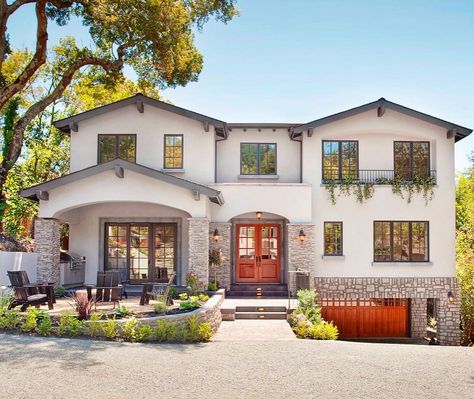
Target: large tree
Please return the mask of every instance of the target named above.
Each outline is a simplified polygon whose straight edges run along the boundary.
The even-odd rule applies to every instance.
[[[459,178],[456,190],[456,226],[457,274],[459,279],[461,294],[461,323],[463,331],[463,343],[467,345],[474,343],[474,152],[470,156],[471,166]]]
[[[26,130],[39,115],[61,98],[68,87],[74,83],[79,71],[87,67],[100,68],[102,81],[108,87],[124,81],[123,69],[126,64],[133,68],[137,76],[137,87],[172,87],[196,80],[202,68],[203,58],[194,45],[194,29],[201,29],[211,16],[225,23],[237,14],[234,0],[76,0],[17,0],[9,3],[5,0],[0,0],[0,111],[3,121],[3,148],[0,169],[0,209],[5,209],[5,181],[20,156],[24,142]],[[34,3],[37,26],[35,51],[25,53],[19,62],[11,62],[13,57],[18,57],[18,52],[11,52],[7,30],[9,18],[22,7]],[[71,18],[78,18],[88,29],[93,45],[89,47],[80,46],[71,38],[61,41],[52,53],[48,47],[48,25],[50,21],[62,26],[67,24]],[[24,101],[25,90],[45,71],[55,76],[48,82],[47,89],[34,94],[34,101]],[[48,63],[49,55],[55,58]]]

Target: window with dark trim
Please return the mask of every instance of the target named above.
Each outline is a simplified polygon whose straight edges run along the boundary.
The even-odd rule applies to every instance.
[[[374,262],[425,262],[429,261],[429,223],[426,221],[374,221]]]
[[[328,180],[343,180],[347,179],[356,180],[358,179],[358,141],[331,141],[323,140],[322,144],[323,148],[322,167],[323,181]]]
[[[324,256],[339,256],[343,255],[343,226],[342,222],[324,222]]]
[[[241,143],[241,175],[276,175],[276,155],[277,147],[276,143]]]
[[[430,176],[430,146],[429,142],[413,141],[394,141],[394,171],[395,177],[410,181],[416,178],[426,178]]]
[[[166,134],[164,137],[164,169],[183,169],[183,150],[184,138],[182,134],[176,135],[172,135]]]
[[[117,158],[120,158],[133,163],[136,161],[136,135],[114,134],[98,134],[98,163],[105,163]]]

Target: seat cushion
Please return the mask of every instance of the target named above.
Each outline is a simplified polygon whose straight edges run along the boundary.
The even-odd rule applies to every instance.
[[[31,295],[27,297],[28,301],[36,301],[47,298],[48,297],[44,294],[34,294],[36,295]]]

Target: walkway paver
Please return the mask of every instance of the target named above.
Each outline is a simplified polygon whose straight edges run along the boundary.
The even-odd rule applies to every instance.
[[[297,339],[290,326],[286,320],[236,320],[234,321],[226,321],[222,323],[217,333],[213,339],[213,341],[283,341],[295,340]]]

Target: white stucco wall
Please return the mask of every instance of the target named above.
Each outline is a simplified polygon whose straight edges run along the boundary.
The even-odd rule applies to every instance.
[[[103,270],[104,260],[104,222],[145,222],[149,223],[170,222],[178,222],[178,256],[177,265],[179,273],[178,278],[182,281],[188,268],[188,220],[189,214],[179,210],[154,204],[131,202],[126,203],[119,202],[90,205],[61,214],[61,220],[69,223],[70,233],[70,251],[86,257],[85,284],[95,284],[97,270]]]
[[[159,170],[163,168],[164,134],[184,134],[184,152],[183,165],[186,173],[179,173],[180,177],[205,184],[214,181],[214,127],[210,127],[209,132],[205,132],[204,127],[201,122],[144,104],[144,113],[139,113],[134,104],[79,122],[79,132],[71,132],[71,173],[97,164],[98,134],[136,134],[136,163]]]
[[[313,220],[316,226],[317,248],[315,259],[316,272],[318,276],[329,277],[378,277],[417,276],[421,277],[436,276],[455,276],[455,263],[454,154],[454,139],[446,139],[446,130],[404,115],[388,110],[382,118],[378,118],[374,110],[317,128],[311,138],[304,136],[303,155],[303,181],[313,186]],[[438,186],[435,190],[435,198],[426,205],[421,195],[415,195],[411,204],[392,193],[392,186],[376,186],[373,198],[362,204],[356,202],[355,196],[345,197],[338,197],[336,205],[331,204],[327,191],[321,184],[321,174],[322,140],[359,140],[359,149],[360,169],[393,169],[393,140],[430,140],[431,160],[431,169],[436,169]],[[397,264],[387,265],[373,264],[373,220],[412,220],[429,221],[430,264]],[[323,221],[343,221],[343,244],[345,259],[320,259],[323,252]]]
[[[278,179],[271,179],[276,182],[287,183],[300,183],[300,144],[289,139],[288,129],[277,129],[263,128],[259,130],[258,128],[247,128],[245,132],[242,128],[232,128],[227,140],[221,141],[217,143],[217,183],[229,182],[268,181],[267,179],[260,179],[239,177],[240,173],[240,143],[277,143],[277,171]]]
[[[37,253],[19,252],[8,252],[0,251],[0,286],[7,286],[11,284],[7,275],[7,271],[14,271],[23,270],[27,272],[29,279],[32,283],[36,282],[37,276]]]

